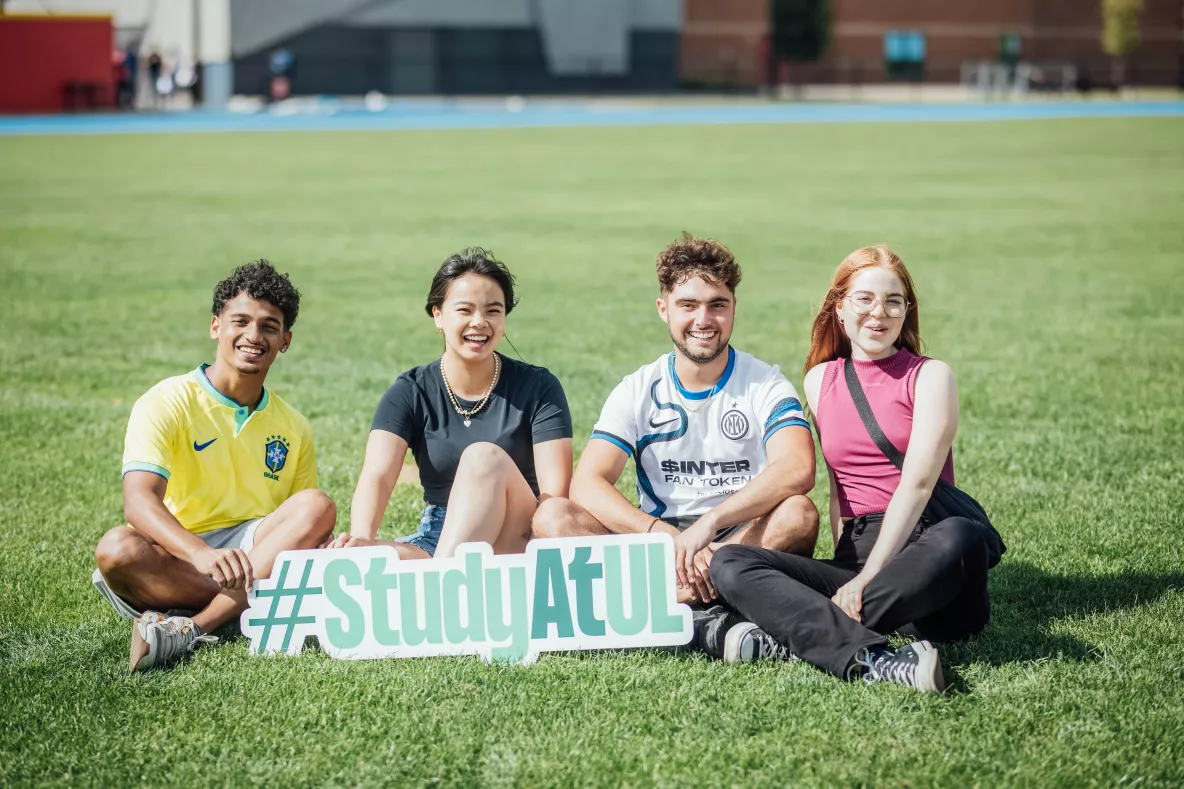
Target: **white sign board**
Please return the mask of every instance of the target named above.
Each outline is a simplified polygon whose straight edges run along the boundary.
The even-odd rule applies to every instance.
[[[486,659],[532,663],[541,652],[683,645],[692,639],[690,607],[676,602],[672,539],[666,534],[643,534],[530,541],[524,554],[494,556],[489,544],[463,544],[454,558],[416,561],[402,560],[390,546],[332,550],[285,551],[276,558],[270,578],[255,581],[240,619],[242,632],[251,639],[251,654],[300,653],[308,636],[316,637],[325,653],[340,659],[477,655]]]

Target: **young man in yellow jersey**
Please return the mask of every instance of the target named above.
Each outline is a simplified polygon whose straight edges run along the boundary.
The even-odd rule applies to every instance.
[[[252,580],[269,576],[275,557],[283,550],[317,548],[331,536],[336,518],[335,504],[318,488],[311,426],[303,416],[263,385],[275,357],[288,349],[299,306],[299,291],[264,259],[237,268],[214,292],[210,336],[218,342],[215,363],[158,383],[136,402],[129,421],[123,460],[123,502],[128,525],[112,528],[98,543],[93,584],[121,615],[134,620],[129,666],[133,672],[164,664],[192,650],[199,642],[217,640],[207,634],[241,614]],[[170,610],[197,611],[190,617],[161,615]]]

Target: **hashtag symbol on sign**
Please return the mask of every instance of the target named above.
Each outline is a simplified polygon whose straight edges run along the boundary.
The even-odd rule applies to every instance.
[[[263,626],[262,634],[259,643],[258,652],[266,652],[273,627],[285,629],[281,649],[286,652],[291,642],[292,636],[298,625],[315,623],[316,616],[299,616],[299,609],[306,595],[322,594],[322,587],[309,587],[308,582],[314,561],[305,561],[302,577],[298,586],[287,588],[285,584],[290,562],[286,561],[282,564],[276,585],[273,589],[258,589],[255,593],[256,597],[273,599],[267,617],[247,620],[249,624]],[[281,598],[292,597],[291,610],[289,616],[279,616]]]

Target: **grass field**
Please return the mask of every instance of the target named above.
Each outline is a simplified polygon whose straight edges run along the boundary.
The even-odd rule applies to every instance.
[[[1015,123],[23,138],[0,142],[0,783],[272,785],[1173,786],[1184,781],[1184,410],[1179,404],[1184,363],[1184,119]],[[438,354],[438,339],[422,308],[430,276],[444,256],[471,243],[491,247],[519,275],[522,304],[509,319],[509,335],[526,360],[549,367],[565,383],[581,448],[605,396],[620,377],[669,347],[653,308],[655,253],[683,229],[728,242],[745,267],[734,344],[800,377],[809,321],[838,261],[854,247],[887,240],[901,252],[919,285],[923,336],[958,375],[963,417],[956,447],[960,483],[986,504],[1011,549],[991,578],[995,618],[982,636],[942,650],[951,692],[928,698],[902,688],[846,685],[801,664],[726,666],[698,656],[651,652],[544,655],[533,668],[488,666],[473,658],[339,663],[314,650],[294,659],[250,659],[243,639],[205,648],[171,671],[127,675],[128,629],[89,587],[95,541],[122,517],[118,470],[130,404],[156,381],[213,359],[207,332],[211,287],[236,264],[264,255],[289,272],[305,296],[292,347],[268,381],[313,422],[322,484],[347,513],[374,404],[396,373]],[[410,531],[420,508],[418,489],[399,487],[382,528],[386,537]],[[825,513],[826,485],[812,494]]]

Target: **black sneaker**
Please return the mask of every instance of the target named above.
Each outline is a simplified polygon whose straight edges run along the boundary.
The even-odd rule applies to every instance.
[[[922,640],[894,650],[882,648],[863,648],[858,651],[847,673],[848,680],[861,678],[867,683],[890,682],[910,687],[922,692],[939,693],[944,691],[945,684],[937,649],[930,642]]]
[[[725,638],[723,659],[729,663],[746,663],[764,660],[777,660],[784,661],[797,659],[788,648],[779,643],[771,636],[751,622],[744,622],[729,629]]]
[[[733,627],[745,621],[741,615],[728,607],[717,603],[697,604],[691,606],[694,637],[691,646],[700,650],[717,659],[723,659],[725,636]]]

